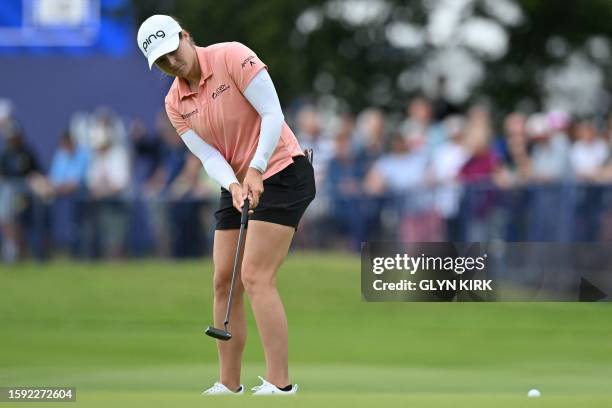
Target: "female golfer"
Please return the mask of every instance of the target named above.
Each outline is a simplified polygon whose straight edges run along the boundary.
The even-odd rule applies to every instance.
[[[143,22],[138,32],[139,45],[150,67],[154,64],[166,74],[176,77],[165,99],[166,112],[178,133],[193,154],[199,158],[208,174],[222,186],[219,209],[215,212],[216,224],[213,253],[214,271],[214,319],[216,327],[222,327],[229,290],[240,224],[240,211],[247,196],[251,208],[240,277],[235,288],[235,302],[230,318],[232,325],[232,340],[227,342],[217,341],[220,366],[220,379],[204,394],[242,394],[244,389],[240,382],[241,360],[246,338],[246,326],[243,296],[245,289],[250,300],[264,348],[267,371],[263,384],[252,389],[259,395],[273,394],[277,395],[294,394],[298,387],[290,382],[288,370],[288,328],[284,308],[275,284],[275,276],[287,253],[299,220],[315,194],[313,168],[304,155],[294,134],[285,122],[274,86],[264,64],[252,50],[237,42],[215,44],[207,47],[197,47],[188,33],[170,16],[154,15]]]

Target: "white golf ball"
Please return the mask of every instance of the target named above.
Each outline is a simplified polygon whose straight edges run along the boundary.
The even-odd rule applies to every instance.
[[[541,395],[540,391],[536,389],[532,389],[528,391],[527,396],[530,398],[540,397]]]

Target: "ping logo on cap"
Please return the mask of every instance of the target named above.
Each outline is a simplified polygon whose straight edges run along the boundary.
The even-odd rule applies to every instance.
[[[152,44],[152,39],[163,38],[165,38],[166,34],[163,30],[159,30],[155,33],[149,35],[145,40],[142,45],[143,51],[147,51],[148,46]]]

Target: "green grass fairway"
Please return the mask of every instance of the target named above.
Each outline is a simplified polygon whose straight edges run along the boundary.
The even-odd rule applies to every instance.
[[[510,303],[504,304],[364,303],[360,298],[359,258],[333,254],[305,253],[291,254],[277,279],[289,316],[291,376],[301,387],[300,395],[290,399],[242,397],[216,399],[217,406],[290,407],[499,407],[612,407],[612,308],[607,304],[547,303]],[[198,394],[217,378],[215,343],[202,332],[211,321],[211,261],[206,260],[181,263],[162,261],[138,261],[115,263],[74,263],[65,261],[0,267],[0,386],[77,386],[77,403],[56,404],[52,407],[207,407],[213,403]],[[260,342],[249,310],[250,326],[242,380],[248,388],[259,383],[256,376],[265,374]],[[541,389],[543,398],[526,399],[529,388]],[[0,408],[9,406],[40,408],[40,404],[0,404]]]

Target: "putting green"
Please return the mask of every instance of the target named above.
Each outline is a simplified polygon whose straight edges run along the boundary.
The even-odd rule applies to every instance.
[[[370,406],[374,405],[436,407],[451,403],[455,407],[513,407],[517,406],[560,407],[612,406],[612,326],[609,322],[612,310],[608,304],[545,303],[468,304],[368,303],[360,301],[359,258],[335,254],[303,253],[291,255],[277,280],[289,315],[291,375],[302,387],[299,395],[289,400],[245,397],[218,399],[222,406],[258,406]],[[0,386],[77,386],[77,403],[52,405],[74,407],[197,407],[208,403],[198,393],[216,379],[216,352],[213,341],[201,333],[210,322],[211,286],[211,262],[204,260],[187,262],[137,261],[114,263],[75,263],[61,260],[50,264],[27,264],[0,267]],[[264,374],[263,356],[251,313],[243,379],[248,388],[258,383],[256,376]],[[525,395],[529,388],[541,389],[543,398],[527,399]]]

